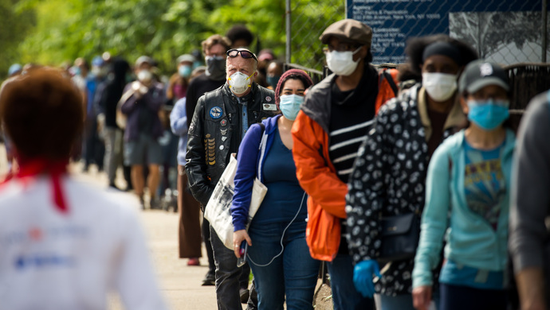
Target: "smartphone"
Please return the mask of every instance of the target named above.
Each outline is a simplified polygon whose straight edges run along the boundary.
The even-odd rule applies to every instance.
[[[247,240],[243,240],[241,244],[239,250],[239,254],[242,256],[238,258],[237,263],[237,267],[241,267],[245,264],[246,260],[248,245],[246,241]]]

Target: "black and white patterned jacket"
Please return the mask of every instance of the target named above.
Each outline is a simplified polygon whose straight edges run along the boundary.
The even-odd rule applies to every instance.
[[[349,191],[346,200],[349,249],[355,263],[365,260],[379,257],[381,246],[380,217],[409,213],[423,209],[425,198],[425,181],[429,159],[425,130],[426,122],[421,116],[420,109],[427,109],[427,102],[419,103],[419,94],[424,91],[419,83],[412,88],[382,106],[373,126],[359,150],[354,169],[348,184]],[[383,273],[383,278],[374,286],[377,292],[387,295],[410,294],[412,290],[411,276],[414,260],[392,262]],[[447,124],[459,122],[449,122],[449,118],[458,118],[463,123],[463,115],[457,102],[450,114]],[[459,126],[450,126],[445,129],[444,136],[447,137],[457,131]]]

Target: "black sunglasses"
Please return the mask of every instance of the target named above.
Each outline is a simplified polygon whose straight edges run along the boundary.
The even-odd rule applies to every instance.
[[[253,58],[254,60],[258,61],[258,60],[255,54],[247,50],[231,49],[227,51],[226,55],[232,58],[234,58],[238,56],[240,54],[242,58],[247,59]]]

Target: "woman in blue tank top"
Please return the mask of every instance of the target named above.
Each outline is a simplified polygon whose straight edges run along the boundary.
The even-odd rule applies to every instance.
[[[311,258],[305,238],[307,211],[307,196],[299,184],[296,175],[296,169],[292,155],[292,142],[291,128],[303,102],[305,90],[313,84],[308,75],[300,70],[293,69],[284,73],[279,80],[275,94],[275,100],[283,114],[262,121],[263,126],[255,125],[250,127],[239,148],[234,197],[231,209],[233,215],[235,255],[240,258],[239,248],[242,242],[246,242],[248,246],[247,260],[254,276],[255,286],[258,293],[258,306],[259,310],[270,309],[282,309],[286,300],[286,309],[312,309],[312,303],[319,267],[319,262]],[[259,209],[251,222],[247,223],[253,183],[256,177],[269,189]],[[248,232],[245,228],[250,224]]]

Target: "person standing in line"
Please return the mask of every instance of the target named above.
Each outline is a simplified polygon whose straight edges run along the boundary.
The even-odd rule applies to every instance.
[[[11,143],[8,138],[5,134],[4,130],[1,126],[0,129],[0,133],[2,133],[2,137],[4,144],[6,152],[8,167],[7,166],[8,173],[12,173],[13,164],[14,160],[13,151],[11,145]],[[14,64],[12,65],[11,65],[8,71],[8,78],[11,78],[20,75],[22,71],[23,67],[19,64]]]
[[[438,310],[503,310],[507,309],[508,224],[512,166],[515,144],[515,136],[512,130],[506,128],[503,124],[509,116],[509,82],[506,72],[496,63],[478,59],[466,66],[460,80],[459,90],[462,109],[470,121],[468,128],[445,140],[435,151],[429,165],[426,180],[426,201],[422,216],[421,233],[413,270],[413,304],[417,310],[429,310],[433,288],[433,270],[439,265],[440,255],[445,236],[445,258],[439,279],[441,301]]]
[[[174,104],[179,100],[184,97],[186,97],[188,87],[193,68],[194,57],[189,54],[185,54],[177,57],[177,72],[172,75],[169,82],[167,89],[167,94],[166,96],[168,100],[173,100]]]
[[[284,73],[276,86],[275,100],[283,114],[263,120],[264,130],[258,125],[251,126],[239,148],[237,169],[235,177],[235,192],[231,209],[233,218],[235,255],[240,258],[239,247],[244,240],[248,243],[248,253],[247,260],[251,267],[258,296],[258,309],[282,309],[286,299],[286,309],[304,310],[313,308],[312,303],[319,270],[319,262],[310,257],[305,237],[307,212],[307,196],[301,187],[296,177],[296,170],[292,154],[293,143],[291,133],[291,129],[302,104],[305,91],[314,84],[311,79],[304,71],[293,69]],[[253,184],[256,177],[269,189],[258,211],[250,224],[248,234],[246,229]]]
[[[105,157],[104,161],[109,183],[109,187],[118,189],[115,183],[117,169],[119,164],[117,159],[121,157],[120,150],[117,155],[116,151],[122,143],[122,132],[116,122],[117,106],[123,94],[124,89],[126,85],[126,78],[130,71],[130,66],[126,60],[115,58],[110,66],[106,81],[98,86],[97,95],[98,122],[105,142]]]
[[[202,257],[201,250],[200,210],[200,205],[193,197],[188,188],[188,179],[185,170],[186,161],[184,156],[187,150],[188,132],[186,109],[186,98],[184,97],[177,101],[170,115],[170,121],[172,132],[179,137],[179,148],[177,157],[178,165],[178,190],[179,230],[179,258],[188,258],[187,266],[196,266],[200,265],[199,258]]]
[[[138,80],[127,85],[123,93],[133,89],[132,95],[121,105],[121,112],[127,116],[127,124],[124,137],[126,143],[124,147],[124,159],[127,165],[132,165],[132,182],[135,192],[139,199],[143,209],[145,209],[144,198],[144,190],[145,184],[143,166],[148,164],[149,172],[147,182],[150,198],[150,209],[159,208],[159,201],[156,197],[156,192],[160,179],[159,166],[162,162],[161,148],[158,139],[164,133],[159,116],[159,111],[165,102],[164,87],[154,79],[151,70],[153,66],[153,60],[147,56],[140,56],[136,62],[136,72]]]
[[[457,80],[465,65],[477,58],[477,53],[469,45],[445,35],[438,35],[411,39],[407,45],[406,51],[409,57],[410,68],[422,76],[422,82],[403,92],[396,98],[389,101],[382,107],[374,121],[373,128],[369,131],[361,145],[348,184],[349,192],[346,198],[346,211],[349,230],[349,248],[355,264],[354,271],[354,284],[364,296],[372,296],[375,292],[379,294],[381,310],[403,309],[413,309],[411,273],[414,265],[414,253],[409,258],[391,261],[382,266],[378,266],[377,258],[381,258],[382,238],[382,217],[412,214],[419,216],[424,208],[426,171],[432,154],[445,138],[457,132],[467,125],[467,120],[461,108],[457,91]],[[372,278],[377,275],[376,286]]]
[[[186,171],[191,192],[204,209],[230,158],[230,153],[237,153],[240,143],[250,125],[258,122],[277,113],[277,108],[274,102],[274,92],[257,85],[253,80],[257,73],[257,56],[245,48],[227,50],[227,82],[221,87],[202,96],[199,100],[188,133],[188,144],[186,158]],[[216,292],[218,303],[218,309],[242,309],[241,303],[239,279],[243,273],[243,269],[237,266],[237,259],[232,250],[227,249],[211,226],[211,239],[216,269]],[[247,279],[249,270],[244,272]]]
[[[518,142],[513,171],[512,194],[510,216],[510,229],[509,246],[513,261],[515,276],[521,304],[521,310],[547,310],[550,305],[550,246],[548,242],[550,234],[549,224],[550,220],[550,145],[547,140],[550,135],[550,90],[537,96],[531,100],[523,117],[518,134]]]
[[[322,43],[329,45],[326,54],[328,67],[334,73],[308,91],[305,100],[292,128],[293,145],[293,155],[296,166],[297,177],[302,187],[308,195],[308,217],[306,237],[311,256],[315,259],[327,261],[333,296],[334,310],[362,309],[373,309],[373,298],[363,297],[353,285],[353,266],[345,236],[347,232],[346,226],[345,199],[348,179],[360,144],[376,113],[376,107],[395,95],[388,80],[382,77],[370,63],[372,59],[371,48],[372,28],[356,20],[346,19],[330,25],[320,37]],[[392,81],[397,72],[393,71]]]
[[[202,96],[207,92],[213,91],[225,84],[226,78],[226,53],[230,48],[231,42],[226,38],[217,34],[211,36],[202,42],[202,51],[205,57],[206,71],[191,80],[187,90],[185,107],[188,118],[187,125],[190,126],[198,100]],[[211,242],[209,221],[203,218],[201,230],[207,254],[208,262],[208,270],[202,282],[202,286],[208,286],[215,285],[215,266]],[[178,170],[178,177],[182,176],[183,170]],[[248,278],[245,280],[248,282]]]
[[[167,309],[155,278],[144,234],[135,210],[107,191],[98,189],[76,179],[67,172],[71,151],[84,126],[84,112],[81,94],[61,70],[49,68],[39,68],[4,83],[0,91],[0,119],[13,143],[20,168],[13,178],[0,186],[0,310],[50,309],[107,309],[107,296],[113,289],[119,292],[124,309],[143,310],[162,310]]]

